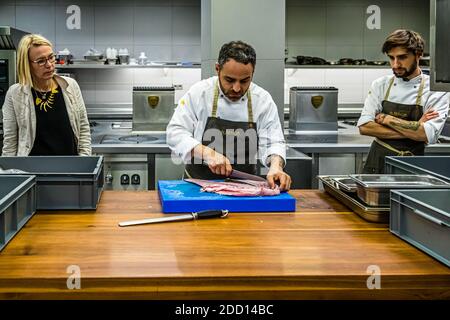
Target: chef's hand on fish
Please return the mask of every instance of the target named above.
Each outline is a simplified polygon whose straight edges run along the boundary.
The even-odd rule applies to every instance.
[[[273,189],[277,183],[279,184],[280,190],[285,191],[289,190],[292,182],[291,178],[288,174],[283,171],[283,159],[280,157],[275,155],[271,157],[270,164],[270,168],[267,175],[267,179],[269,186]]]

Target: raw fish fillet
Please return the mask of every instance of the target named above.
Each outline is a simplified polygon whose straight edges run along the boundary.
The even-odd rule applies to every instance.
[[[271,196],[280,194],[280,190],[278,186],[274,189],[270,188],[267,182],[260,181],[246,180],[234,180],[239,182],[226,181],[222,182],[206,180],[198,179],[185,179],[185,181],[196,184],[202,187],[201,191],[206,192],[210,192],[224,195],[235,196]]]

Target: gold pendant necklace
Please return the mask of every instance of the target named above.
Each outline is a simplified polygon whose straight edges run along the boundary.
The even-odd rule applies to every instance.
[[[35,105],[40,107],[41,112],[43,109],[46,113],[47,111],[47,107],[49,108],[53,108],[52,105],[53,105],[55,100],[54,95],[59,92],[58,91],[57,89],[53,89],[50,91],[50,95],[47,100],[47,92],[42,93],[34,89],[34,90],[36,94]],[[42,96],[40,98],[38,94]]]

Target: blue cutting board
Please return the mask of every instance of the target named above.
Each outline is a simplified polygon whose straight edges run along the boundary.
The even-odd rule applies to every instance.
[[[217,209],[228,210],[231,212],[278,212],[295,211],[296,207],[296,199],[288,193],[282,193],[276,196],[239,197],[222,195],[200,191],[201,187],[192,183],[186,182],[182,180],[159,180],[158,187],[163,213],[197,212],[202,210]]]

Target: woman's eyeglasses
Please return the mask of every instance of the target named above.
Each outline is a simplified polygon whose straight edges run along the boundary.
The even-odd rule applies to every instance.
[[[44,66],[48,61],[51,64],[55,62],[56,60],[56,55],[53,53],[46,58],[42,58],[32,61],[34,63],[38,64],[40,66]]]

